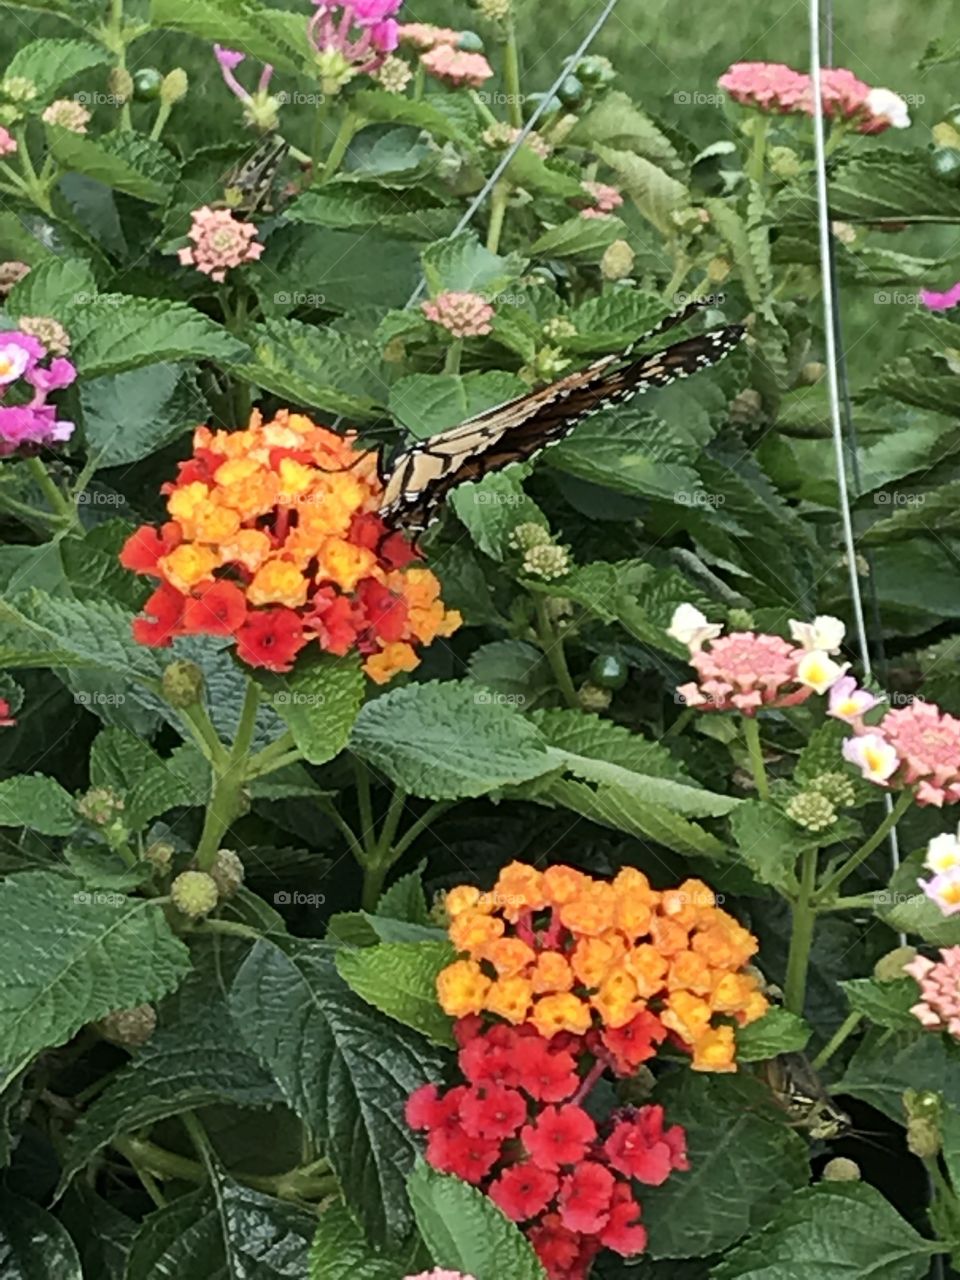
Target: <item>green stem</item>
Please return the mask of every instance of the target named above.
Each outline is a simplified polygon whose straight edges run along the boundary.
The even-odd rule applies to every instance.
[[[25,195],[29,197],[32,195],[31,188],[21,175],[5,162],[0,161],[0,170],[7,178],[9,182],[13,184],[10,190],[12,194],[19,195]]]
[[[173,103],[161,102],[159,106],[153,126],[150,133],[150,138],[155,141],[159,140],[173,110]]]
[[[140,1168],[146,1169],[154,1175],[163,1179],[178,1180],[201,1184],[206,1181],[206,1176],[202,1167],[199,1163],[162,1148],[147,1140],[121,1136],[113,1139],[110,1144],[129,1160],[139,1175]]]
[[[361,125],[362,119],[355,113],[348,110],[343,115],[338,131],[322,169],[319,180],[322,184],[327,182],[337,171],[344,158],[355,133]]]
[[[363,883],[361,897],[361,905],[363,910],[371,913],[375,912],[382,892],[385,879],[392,863],[387,859],[377,858],[366,863],[363,869]]]
[[[805,1000],[807,975],[816,919],[816,913],[813,903],[817,869],[817,849],[806,849],[802,855],[800,893],[792,908],[792,930],[784,992],[784,1005],[788,1011],[803,1015]]]
[[[252,941],[259,941],[264,935],[258,930],[241,922],[215,918],[210,918],[193,926],[188,930],[192,934],[215,934],[233,936],[248,939]]]
[[[516,128],[522,127],[523,121],[520,75],[519,50],[514,23],[511,17],[507,24],[505,45],[503,74],[507,97],[507,108],[509,121]]]
[[[129,1161],[140,1177],[142,1169],[162,1179],[184,1181],[200,1185],[207,1181],[207,1167],[214,1156],[207,1136],[194,1116],[187,1112],[182,1118],[193,1143],[203,1158],[203,1163],[170,1151],[148,1140],[122,1136],[112,1140],[111,1145]],[[287,1199],[300,1198],[306,1191],[313,1199],[336,1192],[336,1183],[324,1158],[278,1174],[267,1176],[238,1172],[232,1176],[245,1185]]]
[[[124,35],[124,23],[123,0],[111,0],[111,12],[110,21],[111,45],[116,56],[116,65],[119,70],[127,71],[126,54],[126,41]],[[129,97],[123,103],[121,108],[120,127],[122,131],[130,131],[132,127],[132,118]]]
[[[499,123],[495,115],[487,104],[476,90],[471,90],[470,95],[477,112],[481,115],[487,124],[494,124]]]
[[[690,269],[690,261],[682,249],[675,247],[674,270],[668,283],[664,290],[664,299],[671,307],[675,305],[675,297],[687,275]]]
[[[207,710],[203,703],[198,701],[189,707],[181,709],[181,714],[191,735],[205,757],[214,766],[224,766],[229,758],[226,750],[218,735]]]
[[[753,141],[750,155],[747,162],[746,171],[748,177],[758,184],[762,184],[765,171],[765,162],[768,131],[768,118],[763,115],[755,115],[753,119]]]
[[[768,801],[770,797],[769,785],[763,758],[760,737],[759,723],[756,717],[744,717],[744,735],[748,751],[751,770],[759,797],[762,801]]]
[[[415,103],[423,99],[426,79],[426,73],[425,68],[422,62],[418,61],[413,83],[412,94],[412,99]]]
[[[368,860],[376,855],[376,827],[373,815],[370,774],[365,763],[354,756],[354,767],[361,824],[360,840]]]
[[[262,767],[254,767],[252,762],[248,765],[246,777],[248,781],[268,775],[292,764],[298,763],[303,759],[303,755],[299,748],[294,749],[267,762]]]
[[[242,796],[249,756],[249,750],[255,729],[260,695],[259,686],[252,680],[248,680],[236,736],[226,764],[218,768],[215,763],[213,788],[196,857],[197,866],[202,871],[209,871],[215,862],[221,839],[242,809]]]
[[[491,198],[490,215],[486,243],[487,249],[494,254],[498,252],[505,218],[510,187],[509,183],[501,179],[495,184]]]
[[[316,801],[318,809],[331,819],[344,836],[353,857],[362,866],[365,859],[363,844],[353,829],[336,807],[332,801],[318,797]]]
[[[568,707],[579,710],[579,699],[568,666],[563,641],[558,634],[549,616],[546,598],[538,597],[535,602],[537,626],[537,633],[541,648],[547,660],[559,689]]]
[[[378,854],[383,857],[392,851],[397,830],[404,811],[408,793],[398,787],[392,795],[381,831],[378,843]]]
[[[52,479],[43,462],[37,455],[26,459],[25,466],[40,489],[55,515],[69,525],[75,524],[77,517],[76,507],[71,504]]]
[[[461,339],[455,339],[449,346],[446,352],[443,371],[446,374],[458,375],[460,371],[463,343]]]
[[[816,895],[817,902],[822,903],[829,900],[851,873],[858,868],[882,842],[886,838],[909,807],[913,800],[913,792],[909,788],[900,792],[894,806],[874,832],[855,853],[850,856],[819,888]]]
[[[847,1017],[817,1056],[812,1061],[812,1067],[818,1071],[828,1062],[833,1055],[857,1028],[862,1020],[863,1014],[856,1012],[851,1012]]]
[[[434,820],[451,807],[452,801],[437,801],[432,804],[421,817],[414,822],[394,846],[394,861],[399,860],[416,839],[429,825]]]
[[[689,723],[694,719],[697,713],[695,709],[691,707],[685,707],[671,724],[667,727],[661,737],[666,738],[675,736],[684,730]]]

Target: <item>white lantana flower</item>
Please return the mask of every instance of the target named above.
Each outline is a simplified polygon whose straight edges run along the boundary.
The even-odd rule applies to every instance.
[[[832,655],[839,652],[845,635],[845,624],[839,619],[830,615],[818,615],[812,623],[790,619],[789,626],[792,639],[808,651],[822,651]]]
[[[928,844],[926,856],[924,860],[924,866],[935,873],[940,874],[960,869],[960,840],[956,834],[943,833],[932,838]]]
[[[880,784],[885,784],[899,766],[900,761],[894,748],[880,734],[869,733],[846,739],[842,746],[842,753],[845,759],[858,766],[864,779]]]
[[[797,676],[798,682],[820,694],[825,693],[835,682],[841,678],[849,667],[848,663],[838,665],[824,650],[814,650],[806,653],[797,665]]]
[[[887,88],[874,88],[868,93],[865,104],[872,117],[882,117],[889,121],[892,127],[902,129],[910,127],[911,121],[907,102],[899,95]]]
[[[666,631],[669,636],[690,649],[691,653],[698,653],[706,641],[717,638],[722,632],[723,628],[722,624],[710,624],[704,614],[692,604],[685,603],[678,606],[674,612],[670,626]]]

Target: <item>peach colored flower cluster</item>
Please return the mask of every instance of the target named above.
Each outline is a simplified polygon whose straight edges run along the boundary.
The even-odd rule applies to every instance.
[[[179,250],[179,259],[182,265],[190,265],[220,283],[224,281],[228,270],[259,259],[265,247],[255,240],[258,230],[255,224],[241,221],[229,210],[203,206],[192,213],[192,225],[188,234],[193,244]]]
[[[494,309],[481,295],[470,292],[447,291],[438,295],[435,299],[421,303],[422,311],[430,321],[445,329],[458,339],[482,336],[491,333]]]
[[[783,64],[758,62],[743,62],[732,65],[717,83],[738,103],[772,113],[799,113],[810,115],[814,113],[812,78]],[[845,68],[827,68],[821,73],[821,87],[824,113],[829,117],[853,121],[859,133],[879,133],[891,127],[908,128],[910,121],[906,102],[890,90],[879,88],[873,89]]]

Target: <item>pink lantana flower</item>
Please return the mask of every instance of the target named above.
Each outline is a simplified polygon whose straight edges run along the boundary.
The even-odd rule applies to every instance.
[[[921,291],[921,301],[927,309],[935,311],[945,311],[957,306],[960,301],[960,280],[944,292],[937,292],[925,289]]]
[[[447,291],[430,301],[426,301],[421,304],[423,312],[429,320],[445,329],[457,339],[482,336],[491,333],[494,309],[483,297],[476,293]]]
[[[13,727],[18,723],[12,713],[12,708],[10,702],[5,698],[0,698],[0,727]]]
[[[18,144],[16,140],[5,127],[0,126],[0,157],[4,157],[15,153],[18,149]]]
[[[461,33],[450,28],[442,28],[431,24],[415,22],[399,25],[398,34],[400,43],[410,45],[421,53],[440,45],[457,46],[461,37]]]
[[[316,52],[316,59],[325,91],[334,94],[358,74],[371,74],[379,68],[387,55],[396,50],[399,40],[399,26],[394,17],[403,0],[352,0],[346,4],[333,0],[315,0],[316,11],[308,26],[308,36]]]
[[[216,210],[204,205],[193,212],[191,229],[188,234],[194,245],[180,249],[178,254],[181,265],[190,265],[220,283],[224,282],[227,270],[259,259],[265,247],[254,240],[259,230],[254,223],[239,221],[230,210]]]
[[[940,805],[960,801],[960,720],[940,710],[935,704],[915,701],[906,707],[888,711],[878,728],[904,762],[904,780],[907,785],[918,783],[917,798],[920,803]]]
[[[809,77],[783,64],[758,62],[744,62],[734,64],[720,77],[718,84],[739,104],[758,108],[765,111],[785,113],[799,110],[809,86]]]
[[[869,732],[845,740],[842,746],[842,753],[845,759],[859,768],[864,778],[880,785],[886,785],[901,763],[896,751],[880,733]]]
[[[938,962],[919,955],[903,967],[904,971],[919,984],[922,999],[909,1010],[924,1026],[932,1030],[945,1030],[956,1038],[960,1038],[960,945],[941,950]]]
[[[935,902],[945,916],[951,916],[960,912],[960,873],[955,869],[935,876],[930,880],[919,879],[918,883],[926,896]]]
[[[474,1277],[463,1273],[441,1268],[437,1268],[429,1272],[422,1272],[415,1275],[407,1276],[404,1280],[474,1280]]]
[[[493,76],[493,69],[483,54],[461,51],[448,44],[439,44],[423,54],[420,62],[430,74],[450,85],[478,88]]]
[[[610,216],[614,210],[623,205],[623,197],[619,190],[611,185],[593,181],[584,181],[580,185],[593,204],[581,210],[581,217],[588,218],[605,218]]]
[[[891,127],[904,128],[910,125],[907,102],[891,90],[871,87],[845,68],[825,68],[821,74],[821,92],[824,114],[828,117],[850,121],[858,132],[873,134],[882,132]],[[765,112],[814,114],[813,82],[811,77],[782,64],[755,62],[735,63],[717,82],[736,102]]]
[[[828,715],[853,725],[861,725],[863,715],[879,704],[881,700],[865,689],[858,687],[855,677],[844,676],[831,687],[829,697]]]
[[[687,705],[707,710],[737,710],[752,716],[761,706],[787,706],[804,701],[812,691],[809,687],[797,687],[797,666],[804,653],[780,637],[749,632],[740,632],[711,640],[709,646],[691,654],[690,663],[698,671],[699,681],[678,687],[678,692]]]
[[[234,73],[236,69],[246,58],[243,53],[214,44],[213,50],[225,83],[231,91],[244,105],[244,117],[250,125],[265,132],[277,128],[278,120],[279,99],[269,94],[269,86],[275,69],[269,64],[263,65],[255,92],[251,93],[242,85]]]

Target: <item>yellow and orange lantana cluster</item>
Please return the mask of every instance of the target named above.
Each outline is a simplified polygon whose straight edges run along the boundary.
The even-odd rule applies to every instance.
[[[130,537],[121,554],[122,564],[159,582],[133,629],[140,643],[165,647],[177,635],[202,633],[233,636],[239,657],[251,666],[288,671],[300,650],[311,643],[336,656],[358,650],[368,675],[379,684],[418,665],[418,647],[453,632],[460,625],[460,615],[443,607],[438,580],[428,569],[410,566],[418,556],[402,534],[388,531],[377,513],[383,495],[374,453],[358,451],[353,435],[339,436],[300,414],[280,411],[267,423],[255,411],[246,430],[227,432],[201,427],[195,432],[193,456],[180,465],[177,480],[163,487],[170,519],[160,527],[143,526]]]
[[[444,1011],[456,1018],[488,1012],[516,1025],[529,1022],[546,1038],[563,1031],[583,1035],[595,1027],[622,1029],[644,1011],[654,1015],[692,1054],[692,1067],[705,1071],[736,1071],[734,1027],[759,1019],[769,1006],[756,974],[743,970],[758,948],[756,938],[718,905],[711,889],[701,881],[690,878],[675,888],[656,891],[642,872],[624,867],[611,882],[594,878],[566,865],[553,865],[543,872],[515,861],[504,868],[490,893],[471,886],[456,887],[446,895],[450,940],[463,956],[438,974],[438,997]]]

